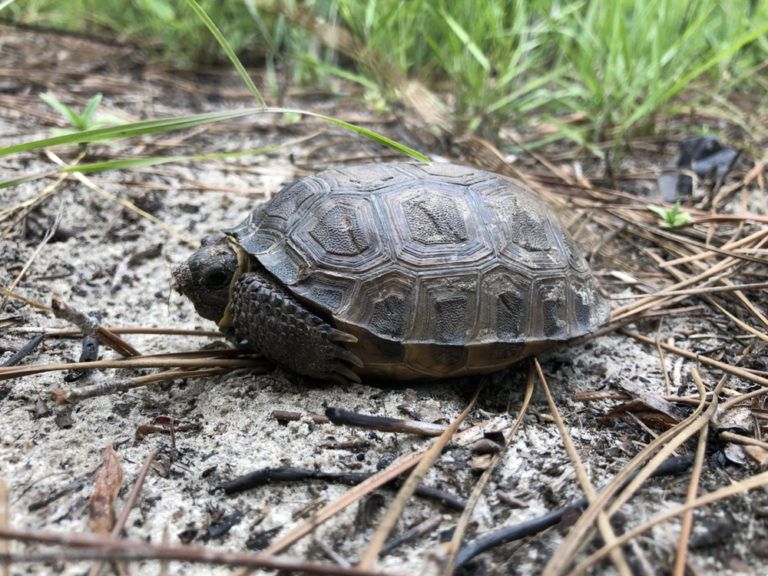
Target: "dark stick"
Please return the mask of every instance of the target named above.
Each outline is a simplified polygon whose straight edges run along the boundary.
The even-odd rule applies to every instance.
[[[213,491],[221,489],[228,495],[237,493],[274,482],[292,482],[310,480],[320,480],[338,482],[348,485],[356,485],[368,478],[373,474],[363,473],[330,473],[292,467],[279,467],[275,468],[264,468],[236,478],[215,487]],[[419,486],[415,492],[419,496],[436,500],[447,507],[463,511],[465,503],[460,499],[444,491],[429,486]],[[403,482],[398,479],[387,485],[397,489]]]
[[[14,366],[18,364],[38,346],[42,341],[44,337],[44,334],[39,334],[26,343],[26,344],[1,365],[5,367]]]
[[[429,436],[438,436],[445,431],[446,426],[425,422],[387,417],[381,417],[357,413],[338,408],[328,408],[325,413],[331,422],[338,425],[347,425],[389,432],[397,432],[417,434]]]
[[[502,528],[468,543],[460,550],[456,560],[455,568],[457,569],[479,554],[497,546],[519,539],[536,534],[560,522],[566,512],[572,510],[584,510],[588,503],[584,497],[569,505],[541,517],[512,526]],[[691,454],[686,456],[669,458],[662,463],[653,473],[651,477],[670,475],[679,473],[690,467],[695,456]],[[624,483],[624,487],[636,477],[637,471]]]

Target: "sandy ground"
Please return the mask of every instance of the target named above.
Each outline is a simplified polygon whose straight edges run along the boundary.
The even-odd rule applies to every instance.
[[[258,549],[307,517],[298,515],[309,504],[330,502],[347,490],[344,485],[315,481],[272,484],[230,497],[210,489],[232,477],[265,467],[292,466],[327,472],[368,472],[430,442],[416,436],[354,429],[314,422],[307,416],[333,406],[370,414],[448,423],[464,409],[475,383],[446,383],[394,389],[314,383],[277,370],[259,376],[243,371],[210,378],[184,379],[62,406],[53,405],[49,390],[107,383],[137,375],[137,371],[98,370],[71,384],[57,371],[0,383],[0,478],[8,485],[11,527],[88,533],[88,502],[103,449],[113,444],[125,476],[117,501],[119,509],[149,451],[159,451],[124,533],[128,538],[239,550]],[[101,313],[103,325],[214,329],[171,289],[171,270],[194,249],[160,227],[72,179],[66,179],[13,228],[4,221],[0,252],[0,285],[8,286],[37,248],[46,230],[57,221],[59,233],[36,256],[15,292],[45,305],[54,294],[83,311]],[[91,179],[109,193],[136,203],[185,237],[195,240],[239,221],[258,202],[290,180],[340,157],[377,149],[319,123],[294,124],[276,116],[260,116],[229,124],[121,144],[118,152],[98,144],[89,148],[87,160],[138,154],[189,154],[290,144],[271,154],[224,161],[205,161],[94,175]],[[46,136],[61,121],[36,96],[44,89],[79,107],[95,92],[104,92],[104,109],[129,119],[168,116],[250,104],[235,77],[168,73],[143,65],[130,50],[61,37],[1,29],[0,56],[17,70],[1,79],[0,146]],[[604,485],[652,436],[638,424],[603,416],[616,401],[578,402],[573,394],[583,391],[617,391],[621,381],[642,382],[650,390],[663,391],[664,380],[656,351],[615,333],[541,357],[543,369],[594,485]],[[536,390],[533,407],[505,454],[475,512],[468,537],[545,514],[582,496],[541,389]],[[689,562],[695,574],[768,574],[764,557],[766,495],[761,491],[699,510]],[[387,490],[344,512],[287,551],[290,557],[329,562],[326,548],[353,563],[360,557],[393,492]],[[437,514],[440,527],[396,549],[376,565],[383,570],[412,574],[422,571],[444,532],[454,525],[459,513],[427,499],[415,498],[395,530],[398,534]],[[477,557],[468,574],[537,574],[564,536],[556,529]],[[467,420],[487,432],[507,431],[522,401],[525,377],[522,366],[493,381]],[[11,298],[0,311],[2,361],[41,330],[67,329],[69,324]],[[477,477],[471,445],[479,436],[471,435],[451,446],[426,477],[426,483],[466,499]],[[622,515],[627,527],[683,501],[688,484],[684,476],[651,480]],[[671,521],[637,541],[650,563],[664,574],[674,560],[679,524]],[[749,463],[733,464],[713,445],[700,489],[709,492],[753,471]],[[129,335],[124,337],[143,354],[195,350],[216,340],[196,337]],[[74,362],[80,354],[80,339],[48,337],[23,364]],[[51,158],[36,152],[0,158],[0,174],[5,177],[52,169]],[[12,574],[84,574],[89,563],[56,561],[13,565]],[[55,182],[50,178],[0,190],[0,210],[35,198]],[[163,434],[137,435],[137,430],[160,416],[174,417],[184,428],[171,437]],[[701,350],[718,344],[701,316],[694,327]],[[691,363],[673,360],[673,386],[685,387]],[[221,536],[211,537],[208,531],[236,512],[242,518]],[[690,332],[690,320],[678,317],[664,325],[669,334]],[[272,417],[273,410],[297,411],[304,417],[286,424]],[[131,574],[158,574],[158,562],[136,564]],[[194,574],[226,574],[230,568],[196,566]],[[297,104],[317,110],[332,108],[331,103],[305,100]],[[54,149],[66,163],[76,157],[77,149]],[[290,143],[317,130],[329,132],[320,139]],[[344,105],[349,116],[366,117],[365,109]],[[46,549],[14,543],[13,552]],[[172,562],[172,575],[189,569]],[[102,348],[100,358],[114,358],[116,353]],[[719,375],[704,369],[704,376],[714,383]]]

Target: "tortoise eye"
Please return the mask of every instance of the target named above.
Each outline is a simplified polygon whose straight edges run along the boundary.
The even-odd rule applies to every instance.
[[[210,289],[219,289],[224,287],[228,285],[230,280],[230,274],[222,270],[215,270],[206,276],[205,281],[205,286]]]

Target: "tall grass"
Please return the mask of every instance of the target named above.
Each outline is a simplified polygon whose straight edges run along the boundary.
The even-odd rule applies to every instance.
[[[415,0],[407,3],[397,0],[337,0],[342,23],[365,48],[365,55],[359,61],[378,82],[389,82],[390,78],[382,77],[382,69],[369,64],[386,61],[400,77],[415,76],[429,84],[441,86],[451,97],[457,128],[469,132],[479,130],[487,135],[493,134],[503,122],[515,119],[552,100],[549,86],[561,71],[550,68],[551,56],[546,46],[548,23],[540,15],[550,2],[520,0],[475,2],[448,0]]]
[[[647,133],[653,130],[657,116],[677,109],[670,103],[682,93],[688,91],[687,106],[727,85],[727,79],[747,74],[754,54],[741,49],[751,43],[763,42],[762,49],[754,45],[754,53],[764,52],[764,37],[768,30],[768,17],[754,18],[747,3],[718,3],[705,1],[653,0],[614,0],[610,2],[583,2],[567,3],[567,10],[552,12],[550,18],[553,39],[557,46],[564,74],[558,79],[564,90],[560,103],[569,109],[585,113],[589,117],[592,136],[598,140],[611,130],[617,139],[629,133]],[[689,89],[695,80],[706,84],[706,92],[695,92]]]
[[[277,96],[277,73],[295,83],[333,85],[334,76],[358,82],[369,92],[390,103],[399,98],[406,79],[418,79],[440,95],[454,120],[454,131],[494,136],[501,125],[513,123],[523,129],[530,118],[543,116],[556,120],[566,112],[580,112],[589,122],[577,130],[565,124],[561,133],[588,146],[609,136],[618,145],[625,135],[652,132],[658,118],[679,111],[681,106],[720,102],[734,90],[765,89],[764,61],[768,60],[768,2],[697,0],[378,0],[245,0],[241,2],[201,1],[232,47],[255,63],[263,64],[267,81]],[[179,64],[204,63],[224,60],[221,51],[183,0],[69,0],[30,0],[5,9],[17,21],[33,21],[78,29],[110,28],[131,37],[149,49]],[[343,47],[328,40],[333,34],[318,34],[317,21],[328,31],[336,26],[349,40]]]
[[[219,62],[223,59],[215,39],[207,33],[204,25],[182,0],[34,0],[27,2],[17,2],[8,6],[0,15],[17,22],[49,28],[70,30],[97,35],[114,32],[137,43],[151,55],[181,66]],[[201,5],[218,25],[236,52],[244,53],[252,59],[263,57],[261,35],[245,2],[202,0]]]

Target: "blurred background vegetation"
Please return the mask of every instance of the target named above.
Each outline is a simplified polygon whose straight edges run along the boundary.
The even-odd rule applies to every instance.
[[[532,118],[555,123],[559,130],[551,138],[568,137],[587,147],[606,140],[618,144],[630,137],[652,133],[663,119],[699,106],[739,116],[730,99],[750,94],[750,114],[764,110],[768,85],[768,3],[764,0],[609,0],[303,0],[200,0],[205,9],[246,64],[264,69],[259,76],[265,97],[280,100],[281,85],[311,86],[333,91],[341,86],[339,79],[360,84],[366,99],[374,108],[383,109],[402,99],[408,83],[417,81],[439,96],[455,132],[494,138],[505,123],[523,126]],[[32,0],[7,4],[0,12],[5,21],[78,32],[101,37],[116,35],[143,48],[150,56],[183,68],[225,63],[223,52],[184,0]]]

